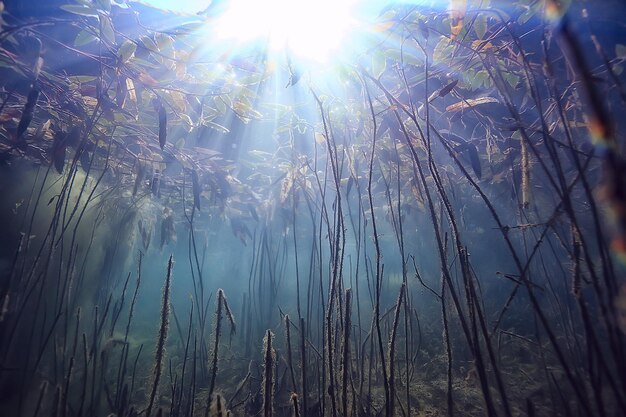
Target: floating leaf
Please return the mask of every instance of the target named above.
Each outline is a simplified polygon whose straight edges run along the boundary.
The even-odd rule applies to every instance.
[[[142,72],[138,75],[139,82],[140,81],[144,84],[151,87],[157,87],[159,83],[152,77],[149,74]]]
[[[60,174],[62,174],[64,166],[65,161],[65,157],[67,145],[67,134],[63,132],[59,132],[55,135],[52,150],[52,161],[56,170]]]
[[[78,5],[69,4],[67,5],[61,5],[60,8],[70,13],[85,16],[93,16],[97,18],[98,14],[97,10],[89,7]]]
[[[100,29],[101,37],[110,44],[115,44],[115,34],[110,18],[103,14],[99,14],[100,22]]]
[[[120,47],[118,53],[118,55],[120,62],[124,64],[128,62],[135,52],[137,47],[135,43],[129,40],[126,40]]]
[[[255,110],[248,104],[242,101],[236,101],[233,105],[233,110],[239,115],[241,115],[247,118],[258,119],[262,117],[261,113]]]
[[[35,108],[39,94],[39,90],[36,88],[32,88],[29,93],[18,125],[16,137],[18,139],[22,136],[30,124],[32,120]]]
[[[88,172],[90,168],[91,164],[91,158],[89,154],[86,149],[82,149],[76,152],[79,152],[79,159],[81,167],[85,172]]]
[[[525,6],[526,10],[518,17],[517,22],[519,25],[523,25],[527,23],[537,12],[538,11],[537,7],[533,7]],[[542,3],[541,5],[538,1],[539,7],[543,7]]]
[[[617,44],[615,47],[615,49],[616,57],[620,59],[626,59],[626,45],[622,44]]]
[[[441,36],[439,41],[435,47],[433,51],[433,59],[434,63],[439,63],[445,61],[450,57],[454,50],[454,45],[450,45],[448,38],[444,36]]]
[[[172,106],[176,112],[181,113],[186,113],[187,106],[187,102],[186,98],[184,94],[178,91],[170,91],[168,95],[165,97]]]
[[[85,30],[81,30],[77,35],[74,41],[74,46],[78,47],[86,45],[97,40],[98,38],[91,33],[92,32]]]
[[[513,73],[503,73],[503,78],[508,82],[511,87],[515,88],[518,84],[520,80],[519,76]]]
[[[146,49],[153,52],[159,52],[159,49],[157,45],[154,41],[153,39],[148,36],[142,36],[140,40]]]
[[[159,100],[157,107],[159,127],[159,144],[162,151],[166,143],[167,137],[167,114],[165,109],[163,105]]]
[[[110,12],[111,10],[111,0],[95,0],[95,1],[100,9],[106,12]]]
[[[212,121],[204,121],[203,124],[211,128],[221,132],[224,133],[229,133],[230,131],[229,129],[219,124]]]
[[[482,40],[484,37],[487,31],[487,18],[485,14],[479,14],[476,18],[474,22],[474,26],[473,27],[478,39]]]
[[[405,50],[402,53],[400,49],[393,48],[385,50],[385,56],[394,60],[398,62],[403,62],[404,64],[408,64],[418,66],[423,65],[424,61],[417,56],[417,54],[410,53]]]
[[[221,96],[216,96],[213,100],[216,107],[220,114],[224,115],[227,111],[227,108],[225,103]]]
[[[457,103],[455,103],[446,107],[446,111],[450,112],[473,107],[478,105],[490,103],[500,103],[497,99],[492,97],[486,96],[487,97],[482,97],[474,99],[467,99]]]
[[[155,35],[156,45],[158,45],[158,50],[164,50],[168,49],[172,47],[174,43],[174,38],[164,33],[158,32]]]
[[[74,82],[78,84],[82,84],[91,82],[97,79],[97,77],[93,76],[68,76],[67,78],[71,81],[69,82]]]
[[[186,137],[182,136],[176,140],[173,144],[175,149],[180,149],[184,148],[185,144],[185,138]]]

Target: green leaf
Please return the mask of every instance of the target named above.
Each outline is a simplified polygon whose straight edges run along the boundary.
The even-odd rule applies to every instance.
[[[516,22],[520,25],[524,25],[535,13],[535,11],[531,8],[525,5],[526,9],[518,18]]]
[[[106,12],[110,12],[111,10],[111,1],[109,0],[95,0],[95,2],[98,6],[100,10],[102,10]]]
[[[227,110],[227,109],[226,105],[221,97],[222,96],[216,96],[214,99],[214,103],[216,106],[219,113],[223,115],[226,114]]]
[[[86,30],[82,30],[82,31],[78,33],[74,41],[74,46],[77,47],[86,45],[99,39],[90,32]]]
[[[617,44],[615,47],[615,49],[616,57],[622,59],[626,59],[626,45],[622,44]]]
[[[67,78],[72,82],[74,82],[80,84],[88,83],[93,81],[97,79],[97,77],[95,76],[68,76]]]
[[[515,88],[518,84],[520,80],[520,78],[519,76],[514,74],[515,73],[503,73],[503,76],[506,81],[511,85],[511,87]]]
[[[154,41],[153,39],[148,36],[142,36],[140,40],[142,40],[141,41],[147,50],[154,52],[159,52],[159,49],[157,45]]]
[[[158,50],[167,50],[167,49],[172,47],[174,43],[174,38],[166,34],[162,33],[156,33],[155,36],[156,42],[158,46]]]
[[[74,14],[85,16],[93,16],[97,18],[98,14],[97,10],[89,7],[77,5],[69,4],[67,5],[61,5],[60,7],[61,9]]]
[[[233,105],[233,109],[237,114],[246,117],[244,118],[258,119],[262,118],[262,114],[254,109],[248,104],[242,101],[236,101]]]
[[[229,129],[221,125],[211,121],[204,121],[203,124],[214,129],[223,133],[229,133],[230,131]]]
[[[447,60],[451,55],[454,49],[454,47],[450,42],[448,38],[444,36],[441,36],[438,43],[435,47],[433,51],[433,59],[434,63],[440,63]]]
[[[485,70],[481,70],[477,72],[476,73],[474,77],[471,81],[471,86],[474,91],[484,85],[485,81],[485,80],[489,78],[489,73]]]
[[[398,63],[403,62],[406,64],[417,66],[423,65],[424,61],[420,59],[414,54],[407,52],[408,51],[401,52],[400,49],[390,48],[385,51],[385,56],[394,60],[398,62]]]
[[[100,12],[99,16],[100,20],[100,26],[101,34],[102,38],[110,44],[115,44],[115,34],[110,18]]]
[[[127,63],[136,51],[136,44],[130,40],[126,40],[120,47],[118,53],[119,58],[121,63]]]
[[[484,39],[484,37],[487,31],[487,17],[483,14],[479,14],[475,20],[474,25],[474,29],[479,40],[480,39]]]

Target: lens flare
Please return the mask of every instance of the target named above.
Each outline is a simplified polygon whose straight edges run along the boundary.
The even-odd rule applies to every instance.
[[[215,33],[218,38],[244,43],[249,42],[265,42],[272,52],[284,50],[299,57],[319,62],[326,62],[335,53],[339,51],[349,32],[356,24],[352,11],[357,0],[233,0],[223,14],[216,20]]]

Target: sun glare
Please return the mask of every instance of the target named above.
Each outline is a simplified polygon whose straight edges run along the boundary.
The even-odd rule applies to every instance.
[[[214,29],[218,38],[244,43],[251,42],[265,42],[272,52],[284,50],[301,58],[324,63],[334,54],[338,53],[349,32],[356,24],[352,11],[357,0],[232,0],[222,16],[217,19]]]

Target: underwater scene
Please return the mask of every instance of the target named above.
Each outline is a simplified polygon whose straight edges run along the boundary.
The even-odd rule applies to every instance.
[[[195,0],[5,0],[0,3],[0,417],[301,417],[552,416],[575,417],[626,416],[626,15],[626,3],[620,0]]]

